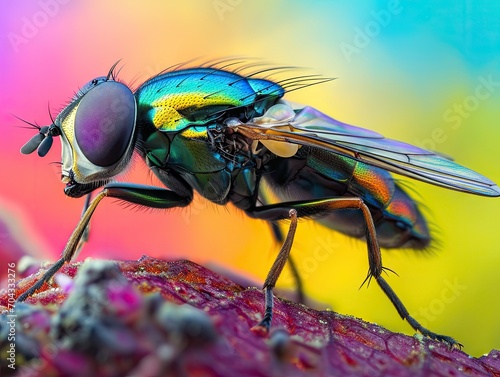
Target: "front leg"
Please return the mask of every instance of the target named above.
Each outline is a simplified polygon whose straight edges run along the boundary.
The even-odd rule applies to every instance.
[[[86,227],[80,239],[75,252],[75,255],[78,255],[81,250],[86,242],[88,241],[90,232],[90,222],[89,222]],[[92,192],[86,195],[84,205],[82,211],[81,217],[83,217],[90,205],[92,197]]]
[[[161,208],[166,209],[170,208],[187,206],[192,200],[193,196],[192,192],[182,195],[168,189],[151,186],[127,183],[117,183],[113,182],[104,186],[102,190],[89,204],[68,241],[60,259],[46,272],[40,280],[20,296],[18,297],[17,301],[24,301],[38,290],[46,282],[50,280],[65,263],[70,261],[75,255],[93,214],[99,203],[106,197],[116,198],[127,202],[153,208]]]

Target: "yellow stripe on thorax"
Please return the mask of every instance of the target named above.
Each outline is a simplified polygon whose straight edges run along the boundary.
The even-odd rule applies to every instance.
[[[230,105],[239,106],[239,101],[228,97],[223,94],[214,94],[209,96],[205,93],[201,92],[192,92],[188,93],[179,93],[166,95],[157,100],[153,101],[150,105],[154,108],[153,123],[158,130],[169,131],[176,130],[180,128],[187,122],[183,115],[179,112],[185,109],[200,109],[204,107],[218,105]]]

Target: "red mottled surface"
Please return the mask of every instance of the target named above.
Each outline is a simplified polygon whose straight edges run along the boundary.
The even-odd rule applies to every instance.
[[[27,300],[28,304],[40,304],[45,308],[39,309],[33,305],[16,306],[16,311],[25,311],[17,319],[17,337],[25,330],[29,340],[37,343],[38,355],[24,359],[18,354],[16,373],[20,376],[180,376],[487,376],[500,376],[500,352],[494,351],[480,358],[474,358],[457,349],[450,350],[447,346],[435,341],[392,333],[378,326],[329,311],[318,311],[276,297],[273,328],[268,338],[250,330],[261,318],[264,304],[262,291],[256,288],[245,288],[203,267],[188,261],[168,262],[143,256],[139,261],[116,261],[125,278],[117,271],[104,274],[96,284],[77,280],[66,284],[67,294],[55,284]],[[19,282],[17,296],[32,285],[41,274],[37,273]],[[83,263],[73,263],[63,267],[61,272],[73,278]],[[6,293],[0,291],[0,310],[5,311],[8,300]],[[2,375],[14,375],[1,356]],[[0,343],[2,356],[7,354],[4,343]],[[88,345],[84,339],[101,339]],[[101,308],[89,313],[84,311],[89,308]],[[90,322],[92,331],[84,332]]]

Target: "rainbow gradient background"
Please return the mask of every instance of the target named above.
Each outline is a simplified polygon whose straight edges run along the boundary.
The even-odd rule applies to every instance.
[[[11,114],[42,125],[49,124],[48,103],[54,117],[79,87],[94,77],[106,74],[111,65],[122,58],[120,79],[137,85],[168,66],[195,58],[200,62],[232,56],[256,57],[272,64],[306,67],[306,73],[320,73],[338,80],[288,94],[287,99],[316,107],[339,120],[372,129],[389,137],[437,150],[500,183],[500,3],[485,0],[407,1],[277,1],[217,0],[174,2],[39,0],[3,3],[0,18],[0,217],[6,225],[0,235],[0,246],[13,236],[26,252],[38,258],[53,260],[59,256],[80,215],[83,201],[65,197],[55,161],[59,160],[60,146],[57,140],[46,158],[20,155],[19,148],[34,134]],[[387,279],[414,316],[435,332],[452,336],[465,345],[464,350],[476,356],[500,348],[500,249],[499,242],[500,198],[485,198],[446,190],[422,183],[412,182],[440,241],[433,253],[394,250],[384,251],[384,265],[398,272]],[[111,200],[102,202],[93,219],[91,237],[80,257],[136,259],[143,254],[167,258],[186,258],[203,263],[216,263],[262,283],[277,251],[266,223],[249,219],[231,207],[218,207],[197,197],[189,209],[165,211],[129,210]],[[368,270],[365,244],[331,231],[309,221],[301,221],[293,251],[304,279],[307,294],[341,313],[350,314],[410,335],[415,332],[403,321],[375,283],[358,290]],[[121,179],[157,185],[139,160]],[[280,287],[292,286],[288,271],[279,282]],[[13,254],[0,262],[1,270],[19,255]],[[458,105],[467,110],[452,119]]]

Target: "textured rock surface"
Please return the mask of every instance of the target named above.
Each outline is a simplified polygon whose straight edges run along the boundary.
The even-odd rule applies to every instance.
[[[480,358],[471,357],[461,351],[431,340],[392,333],[378,326],[329,311],[317,311],[292,302],[276,299],[274,323],[270,336],[265,337],[249,330],[260,321],[263,308],[263,294],[260,289],[242,287],[207,269],[188,261],[170,262],[144,257],[137,261],[104,262],[91,260],[64,266],[60,273],[73,277],[78,274],[74,281],[60,274],[52,287],[45,285],[42,291],[15,307],[16,371],[7,367],[9,325],[6,311],[9,297],[5,292],[0,292],[0,335],[1,375],[38,376],[262,376],[500,376],[500,352],[494,351]],[[20,281],[16,295],[20,294],[39,277],[39,273]]]

